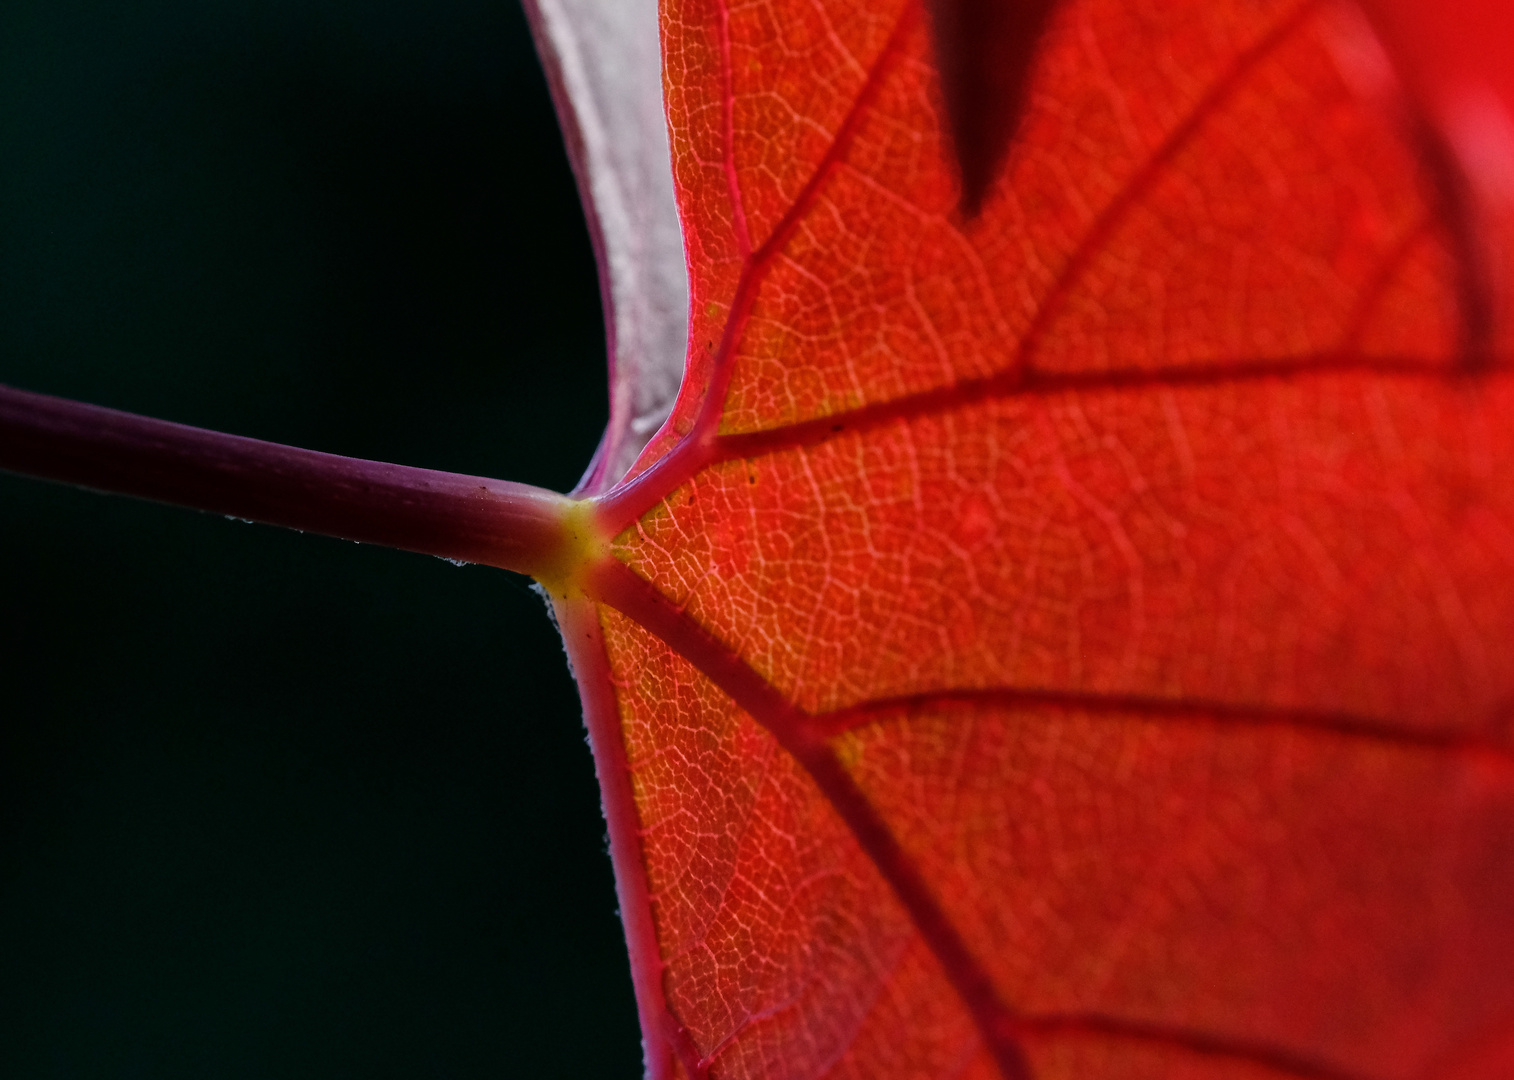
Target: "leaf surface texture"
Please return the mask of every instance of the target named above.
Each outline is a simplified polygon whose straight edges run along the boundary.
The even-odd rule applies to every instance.
[[[589,707],[627,908],[653,1076],[801,1078],[1494,1077],[1514,1056],[1514,665],[1514,390],[1502,361],[1499,285],[1466,243],[1483,205],[1465,198],[1360,13],[1318,2],[1068,0],[1052,9],[1030,67],[1012,140],[974,215],[965,215],[926,15],[916,2],[663,0],[664,84],[691,293],[687,372],[669,422],[597,511],[616,540],[586,603],[559,605]]]

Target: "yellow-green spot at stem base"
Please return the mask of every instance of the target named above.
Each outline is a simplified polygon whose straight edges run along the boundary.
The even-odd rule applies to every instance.
[[[590,499],[571,501],[563,515],[561,543],[543,567],[531,574],[554,601],[561,602],[586,597],[584,582],[590,568],[599,561],[610,557],[610,539],[604,532],[597,519],[597,501]]]

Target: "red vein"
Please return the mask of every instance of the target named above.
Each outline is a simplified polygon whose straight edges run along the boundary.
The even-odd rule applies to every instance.
[[[1413,115],[1413,121],[1422,163],[1440,207],[1457,272],[1456,291],[1461,317],[1459,351],[1462,367],[1470,372],[1485,369],[1493,362],[1493,342],[1496,303],[1487,247],[1478,227],[1473,209],[1476,197],[1455,153],[1434,123],[1424,115]]]
[[[1361,1080],[1360,1076],[1303,1056],[1271,1043],[1209,1034],[1193,1030],[1146,1023],[1094,1013],[1040,1016],[1016,1022],[1017,1031],[1023,1035],[1057,1036],[1069,1034],[1120,1038],[1178,1048],[1200,1055],[1250,1062],[1306,1080]]]
[[[870,430],[891,423],[944,413],[989,400],[1016,397],[1043,397],[1070,392],[1111,391],[1222,385],[1270,380],[1285,382],[1357,373],[1409,379],[1442,380],[1454,376],[1487,380],[1514,375],[1506,363],[1513,358],[1497,357],[1497,365],[1472,371],[1431,366],[1418,356],[1352,357],[1335,352],[1266,359],[1221,367],[1058,373],[1007,371],[775,428],[684,440],[665,458],[625,487],[597,501],[598,520],[608,533],[615,536],[709,465],[821,444],[843,434]],[[650,481],[655,474],[662,482],[655,488]]]
[[[711,375],[691,431],[668,454],[625,485],[607,494],[599,504],[602,521],[619,523],[611,530],[617,533],[708,463],[706,445],[714,437],[733,370],[735,353],[749,321],[759,288],[782,250],[818,198],[821,190],[839,167],[887,73],[902,55],[905,39],[920,15],[918,0],[909,0],[840,126],[836,136],[801,191],[760,248],[749,255],[733,295],[729,314],[712,361]]]
[[[727,3],[716,3],[721,62],[723,164],[732,211],[732,221],[739,250],[744,258],[750,256],[752,245],[735,160],[735,96],[730,34],[730,15]]]
[[[1430,367],[1419,357],[1351,357],[1332,352],[1313,356],[1259,360],[1252,363],[1182,369],[1134,370],[1044,374],[1011,370],[777,428],[718,436],[700,451],[701,468],[708,464],[816,445],[843,433],[869,430],[896,421],[907,421],[999,398],[1044,396],[1072,392],[1210,386],[1269,380],[1281,382],[1359,373],[1405,378],[1442,380],[1455,373],[1443,367]],[[1497,368],[1476,373],[1477,378],[1491,378],[1514,374],[1507,369]]]
[[[1047,707],[1104,714],[1125,714],[1143,718],[1197,721],[1213,720],[1259,727],[1291,728],[1328,733],[1415,749],[1488,756],[1514,768],[1514,749],[1494,737],[1389,727],[1381,718],[1351,713],[1237,704],[1214,700],[1173,699],[1126,694],[991,687],[979,689],[935,691],[871,700],[831,712],[802,714],[802,722],[811,738],[827,740],[895,714],[906,714],[943,706],[984,704],[1011,707]]]
[[[691,438],[709,435],[723,410],[725,392],[734,366],[735,351],[748,322],[760,285],[840,164],[853,141],[886,76],[903,53],[904,41],[919,16],[918,2],[908,1],[842,122],[833,141],[790,206],[761,246],[751,253],[736,290],[725,329],[713,363],[713,376]]]
[[[666,1016],[667,1021],[666,1036],[690,1080],[708,1080],[710,1061],[701,1055],[688,1029],[676,1020],[669,1011]]]
[[[1311,15],[1321,0],[1307,0],[1236,58],[1233,67],[1201,99],[1102,212],[1090,229],[1085,233],[1054,284],[1038,306],[1035,316],[1022,338],[1011,367],[1029,371],[1030,358],[1049,325],[1092,260],[1119,224],[1163,175],[1166,167],[1192,139],[1214,112],[1245,84],[1246,77]]]
[[[1432,220],[1423,218],[1403,236],[1383,258],[1377,271],[1361,292],[1353,313],[1342,336],[1340,350],[1343,355],[1355,352],[1363,335],[1377,311],[1387,291],[1415,247],[1431,234]]]
[[[1030,1080],[1030,1070],[1013,1031],[1014,1018],[958,931],[945,914],[920,873],[888,827],[826,744],[806,734],[802,713],[743,660],[701,628],[654,587],[617,560],[606,559],[593,569],[589,588],[594,597],[623,613],[662,641],[699,670],[775,737],[780,746],[804,768],[897,896],[969,1012],[1005,1080]]]
[[[559,599],[552,604],[584,706],[584,717],[600,788],[621,917],[627,941],[629,961],[641,1027],[647,1038],[646,1065],[649,1080],[672,1080],[672,1056],[676,1056],[692,1080],[705,1080],[706,1072],[699,1071],[699,1057],[688,1034],[668,1008],[661,977],[664,966],[653,921],[639,821],[620,722],[618,703],[596,607],[583,602]]]

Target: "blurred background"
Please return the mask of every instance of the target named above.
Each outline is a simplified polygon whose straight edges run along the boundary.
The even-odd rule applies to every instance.
[[[560,645],[539,601],[515,576],[0,476],[0,1074],[8,1078],[636,1077],[639,1041],[592,767]],[[309,448],[569,488],[587,464],[606,417],[603,336],[592,255],[543,79],[515,0],[7,0],[0,8],[0,382]]]

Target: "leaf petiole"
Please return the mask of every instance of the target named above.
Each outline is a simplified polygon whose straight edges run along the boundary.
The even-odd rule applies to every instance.
[[[530,485],[322,453],[203,429],[26,391],[0,386],[0,470],[361,542],[399,548],[463,562],[485,564],[534,576],[553,575],[580,545],[573,523],[582,515],[577,500]]]

